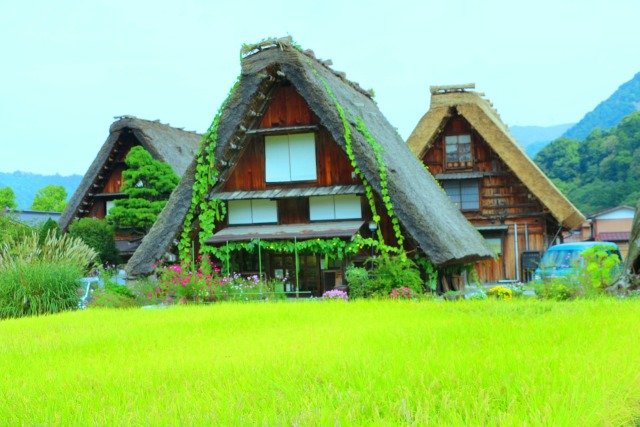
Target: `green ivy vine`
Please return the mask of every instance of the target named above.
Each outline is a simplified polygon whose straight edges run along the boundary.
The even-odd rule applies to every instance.
[[[384,245],[384,239],[379,224],[381,218],[377,212],[373,190],[358,165],[352,148],[351,131],[350,125],[343,108],[339,103],[328,84],[313,67],[311,61],[307,60],[317,78],[321,81],[328,95],[332,100],[343,123],[345,143],[345,150],[352,167],[357,175],[362,181],[370,208],[372,212],[373,220],[377,225],[377,236],[380,242]],[[382,200],[393,226],[395,235],[398,242],[398,246],[402,247],[404,239],[399,222],[394,213],[393,205],[388,191],[387,168],[383,160],[382,155],[383,149],[368,131],[364,122],[361,118],[356,117],[356,129],[364,136],[366,141],[372,148],[378,165]]]
[[[256,250],[266,250],[277,253],[292,253],[297,250],[299,252],[317,255],[321,255],[325,257],[325,263],[328,259],[339,260],[343,260],[345,257],[357,254],[360,250],[366,247],[373,247],[383,252],[392,252],[400,254],[402,250],[398,248],[388,246],[376,239],[370,238],[363,238],[360,234],[356,234],[349,242],[337,237],[330,239],[321,239],[319,238],[299,241],[283,240],[274,241],[270,240],[253,239],[249,241],[228,242],[227,244],[217,247],[211,246],[210,253],[224,264],[229,263],[233,253],[244,250],[250,253],[255,253]]]

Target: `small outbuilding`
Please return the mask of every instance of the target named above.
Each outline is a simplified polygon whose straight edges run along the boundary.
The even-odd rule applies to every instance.
[[[562,231],[572,229],[584,221],[584,217],[532,161],[512,136],[492,105],[483,94],[473,91],[475,84],[431,87],[431,107],[419,122],[407,141],[407,145],[424,164],[458,208],[486,239],[496,256],[494,260],[479,262],[476,267],[480,280],[484,282],[496,282],[504,280],[525,281],[531,274],[544,250],[550,245],[562,238]]]

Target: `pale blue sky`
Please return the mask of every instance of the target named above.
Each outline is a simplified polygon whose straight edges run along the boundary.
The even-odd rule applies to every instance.
[[[386,1],[236,1],[218,2],[199,0],[161,1],[109,0],[11,1],[0,1],[0,32],[2,63],[0,72],[0,139],[2,146],[0,172],[20,170],[39,173],[84,174],[106,138],[114,116],[130,115],[204,132],[240,71],[239,52],[242,43],[251,43],[270,36],[292,35],[301,46],[314,50],[319,59],[333,59],[334,69],[346,72],[348,78],[374,90],[380,109],[406,139],[429,106],[429,86],[473,82],[492,102],[508,125],[551,125],[575,122],[640,71],[640,46],[638,42],[640,0],[539,0],[534,2],[510,0]]]

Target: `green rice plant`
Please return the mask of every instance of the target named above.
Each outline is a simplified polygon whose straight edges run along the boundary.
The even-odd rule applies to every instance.
[[[79,285],[78,280],[86,271],[96,257],[96,253],[79,239],[58,235],[54,232],[48,233],[41,245],[38,233],[34,232],[24,237],[11,238],[0,244],[0,318],[17,317],[50,313],[76,308],[79,300],[78,289]]]
[[[346,304],[319,304],[313,301],[248,304],[239,303],[175,306],[166,309],[84,310],[34,318],[12,319],[0,322],[0,372],[5,372],[0,400],[0,425],[90,425],[94,426],[183,425],[250,425],[569,426],[632,425],[640,419],[640,329],[638,325],[639,299],[573,300],[563,304],[539,299],[515,299],[508,304],[493,299],[452,304],[433,301],[360,300]]]

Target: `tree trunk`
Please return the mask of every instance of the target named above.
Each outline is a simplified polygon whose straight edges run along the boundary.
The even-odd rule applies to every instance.
[[[606,290],[610,293],[625,293],[629,291],[640,289],[640,201],[636,209],[629,242],[629,250],[624,265],[623,271],[619,278]]]

